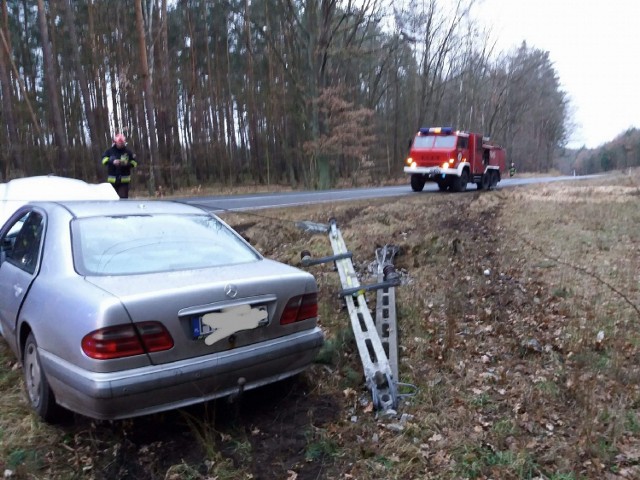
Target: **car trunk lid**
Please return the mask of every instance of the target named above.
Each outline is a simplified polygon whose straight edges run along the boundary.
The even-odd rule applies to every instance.
[[[231,349],[275,338],[309,328],[315,324],[315,318],[282,326],[279,321],[286,303],[293,297],[317,291],[317,286],[313,276],[296,268],[266,259],[255,262],[221,267],[118,277],[114,276],[98,276],[86,277],[87,281],[120,298],[133,322],[159,321],[168,329],[174,341],[174,347],[170,350],[150,354],[152,363],[159,364]]]

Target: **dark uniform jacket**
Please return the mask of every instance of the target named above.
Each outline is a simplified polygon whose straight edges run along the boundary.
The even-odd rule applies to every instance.
[[[118,148],[114,145],[104,152],[102,159],[102,164],[108,166],[108,176],[107,181],[112,184],[129,183],[131,178],[131,169],[138,165],[133,152],[127,148]],[[120,160],[120,165],[114,165],[113,160]]]

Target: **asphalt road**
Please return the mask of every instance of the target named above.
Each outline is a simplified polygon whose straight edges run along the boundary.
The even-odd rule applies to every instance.
[[[409,195],[422,195],[437,191],[437,185],[431,181],[426,183],[423,192],[412,192],[407,176],[407,184],[400,186],[348,189],[341,189],[321,191],[312,191],[256,194],[183,198],[180,201],[201,206],[215,212],[257,210],[269,208],[301,206],[302,205],[386,197],[395,197]],[[527,184],[586,179],[595,176],[559,176],[552,177],[510,178],[502,180],[498,185],[498,189],[507,188]],[[476,190],[475,185],[470,183],[468,192]]]

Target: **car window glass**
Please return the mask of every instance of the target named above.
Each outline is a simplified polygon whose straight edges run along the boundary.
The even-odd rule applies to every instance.
[[[72,224],[74,261],[78,272],[85,275],[122,275],[193,269],[236,264],[259,260],[259,255],[231,230],[217,219],[207,215],[164,215],[139,215],[92,217],[74,220]]]
[[[29,273],[34,273],[38,260],[43,229],[43,216],[37,212],[31,211],[16,221],[14,225],[10,228],[1,241],[1,246],[4,258],[14,265]]]

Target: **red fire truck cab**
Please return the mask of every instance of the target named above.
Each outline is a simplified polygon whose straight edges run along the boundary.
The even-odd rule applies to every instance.
[[[403,171],[410,175],[412,190],[418,192],[423,190],[426,181],[433,181],[437,183],[440,190],[465,191],[468,183],[475,183],[479,190],[488,190],[494,188],[501,179],[502,174],[506,169],[506,154],[505,149],[492,143],[486,138],[479,134],[454,130],[450,127],[419,128],[411,145],[410,151]]]

